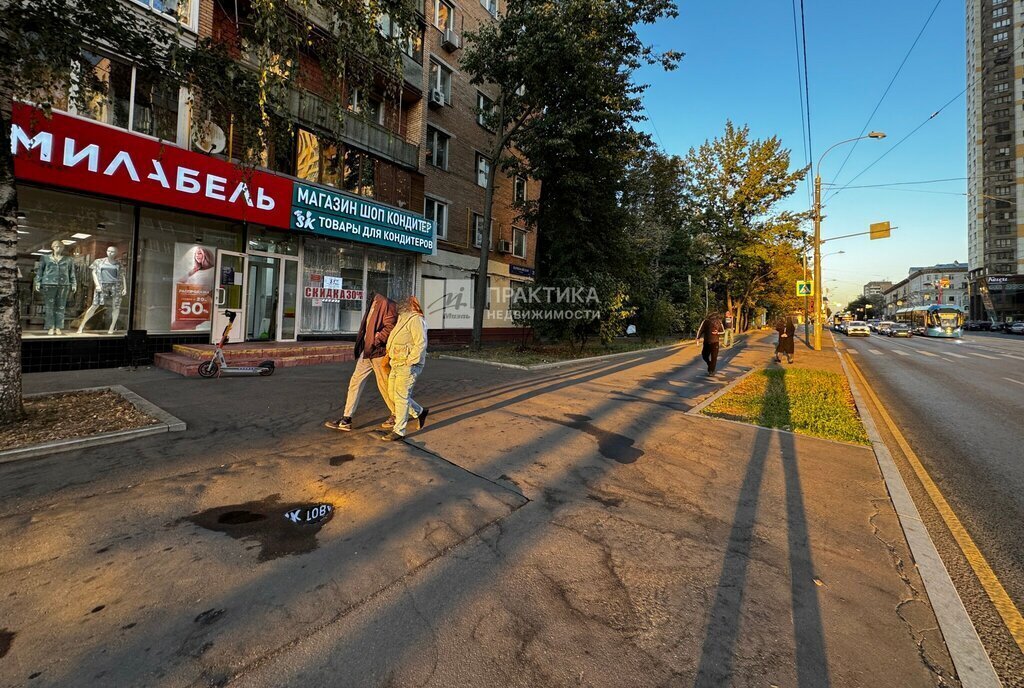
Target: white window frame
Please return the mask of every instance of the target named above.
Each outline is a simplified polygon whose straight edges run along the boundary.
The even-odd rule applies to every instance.
[[[514,194],[513,199],[516,203],[528,201],[528,187],[527,178],[517,175],[514,179]],[[522,199],[519,198],[519,191],[521,185],[522,191]]]
[[[476,179],[477,185],[486,188],[487,184],[487,178],[489,173],[491,162],[487,157],[478,151],[476,152],[475,169]]]
[[[494,109],[494,101],[481,91],[477,90],[477,107],[476,120],[479,125],[487,130],[492,131],[491,127],[488,126],[485,119],[485,114],[489,114]],[[484,107],[489,103],[489,108]]]
[[[452,136],[446,132],[432,125],[428,125],[426,142],[428,151],[431,153],[431,160],[428,164],[433,167],[447,171],[449,169],[450,155],[450,144]],[[436,165],[435,146],[431,146],[431,134],[432,132],[439,136],[444,138],[444,165]],[[435,138],[435,142],[439,139]]]
[[[482,240],[482,225],[484,218],[483,214],[475,212],[471,212],[472,222],[472,234],[473,246],[480,249]],[[494,221],[492,217],[491,226],[491,242],[493,245],[494,237]],[[479,217],[479,223],[477,220]]]
[[[190,3],[188,12],[188,16],[185,20],[179,19],[174,19],[166,12],[154,7],[154,3],[158,0],[132,0],[133,3],[146,10],[153,12],[176,25],[180,25],[185,28],[194,33],[198,23],[198,19],[199,7],[201,0],[186,0]]]
[[[448,233],[447,232],[449,216],[449,203],[432,196],[426,194],[424,202],[424,216],[435,221],[436,227],[436,237],[440,240],[447,240]],[[428,204],[433,204],[434,208],[434,213],[428,213]],[[437,216],[439,208],[443,209],[443,217],[439,220]]]
[[[186,148],[190,133],[189,129],[191,115],[187,92],[184,88],[178,87],[178,107],[175,128],[174,139],[162,139],[152,134],[134,130],[136,88],[138,67],[130,60],[103,50],[85,50],[85,52],[113,61],[117,61],[131,68],[130,91],[128,105],[128,124],[122,127],[111,122],[100,121],[78,110],[77,99],[77,92],[80,86],[79,63],[73,65],[70,81],[67,108],[68,113],[136,135]]]
[[[480,0],[481,6],[485,8],[491,16],[497,18],[499,10],[498,0]]]
[[[433,25],[443,32],[447,29],[451,29],[454,30],[455,8],[454,4],[445,0],[435,0],[434,7],[434,14]],[[443,3],[449,9],[447,22],[443,25],[439,23],[440,19],[440,7]]]
[[[512,227],[512,255],[517,258],[526,259],[528,250],[528,236],[526,230],[518,227]],[[517,252],[517,237],[522,236],[522,252],[521,254]]]
[[[445,105],[450,105],[452,101],[453,78],[454,70],[443,62],[432,55],[430,58],[430,68],[437,67],[437,76],[429,86],[433,89],[440,89],[444,95]]]

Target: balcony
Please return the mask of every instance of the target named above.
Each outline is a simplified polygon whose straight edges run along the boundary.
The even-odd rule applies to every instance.
[[[345,112],[340,113],[322,99],[310,93],[292,92],[291,111],[299,123],[333,133],[344,143],[357,147],[407,168],[418,169],[419,146],[406,141],[393,131]]]
[[[410,56],[403,52],[402,55],[402,65],[403,77],[406,85],[414,89],[418,93],[422,93],[423,75],[423,65]]]

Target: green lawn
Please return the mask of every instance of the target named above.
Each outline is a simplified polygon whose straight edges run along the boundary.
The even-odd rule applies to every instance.
[[[582,352],[575,346],[571,347],[563,344],[534,344],[523,347],[513,344],[486,346],[480,350],[464,349],[439,352],[448,355],[474,359],[528,366],[532,365],[585,358],[610,354],[641,350],[676,343],[676,340],[653,341],[642,343],[637,339],[623,339],[615,339],[609,346],[603,346],[598,342],[586,345]]]
[[[826,371],[802,369],[772,369],[754,372],[733,389],[703,410],[706,415],[791,431],[822,438],[864,444],[869,442],[856,410],[846,378],[842,375]]]

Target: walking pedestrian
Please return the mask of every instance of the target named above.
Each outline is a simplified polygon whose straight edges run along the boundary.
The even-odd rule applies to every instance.
[[[780,362],[779,353],[786,355],[788,363],[792,364],[793,360],[795,345],[795,326],[791,316],[787,316],[785,320],[780,322],[776,328],[779,335],[775,358],[776,362]]]
[[[325,426],[332,429],[342,431],[350,431],[352,426],[352,417],[357,408],[366,379],[373,373],[379,391],[390,411],[390,418],[380,426],[388,429],[393,426],[395,419],[395,406],[388,392],[388,379],[389,371],[386,349],[388,338],[398,319],[397,303],[376,292],[372,297],[371,305],[363,317],[358,331],[354,352],[356,366],[350,378],[343,417],[335,421],[326,421]]]
[[[409,418],[417,419],[418,430],[425,426],[429,410],[419,405],[411,396],[412,389],[425,364],[427,345],[427,329],[422,307],[416,296],[409,296],[400,306],[398,320],[388,339],[386,349],[392,366],[388,382],[388,390],[394,404],[394,424],[390,432],[381,436],[381,440],[390,441],[403,439]]]
[[[705,319],[698,332],[697,339],[703,338],[702,357],[707,365],[709,375],[715,375],[720,345],[720,337],[725,331],[721,318],[717,313],[711,313]]]

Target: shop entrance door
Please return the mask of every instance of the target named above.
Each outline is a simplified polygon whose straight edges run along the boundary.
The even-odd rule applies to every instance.
[[[250,251],[248,255],[247,310],[245,337],[247,341],[295,341],[297,337],[297,316],[299,281],[299,258],[278,254]]]
[[[211,324],[211,343],[218,343],[229,320],[223,311],[229,310],[237,314],[229,338],[229,343],[240,342],[245,340],[246,306],[246,293],[244,280],[247,272],[248,255],[218,249],[216,259],[216,273],[217,282]]]

